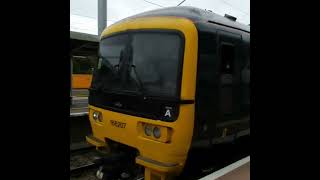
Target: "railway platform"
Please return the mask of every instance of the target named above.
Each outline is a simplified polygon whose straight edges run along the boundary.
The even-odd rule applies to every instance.
[[[214,172],[213,173],[202,178],[199,180],[250,180],[250,156],[248,156],[244,158],[219,170]]]
[[[88,97],[89,93],[88,89],[73,89],[72,91],[72,95],[75,97]]]
[[[84,116],[88,114],[88,97],[89,93],[87,89],[73,89],[72,92],[72,103],[70,107],[70,117]]]
[[[70,108],[70,117],[81,116],[87,115],[88,113],[88,97],[73,97],[73,102]]]

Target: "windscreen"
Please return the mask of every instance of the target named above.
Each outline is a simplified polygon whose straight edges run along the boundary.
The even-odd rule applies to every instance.
[[[105,91],[111,92],[132,93],[142,93],[149,96],[159,96],[178,97],[179,78],[179,70],[182,63],[182,37],[175,33],[151,32],[131,32],[112,36],[101,40],[99,51],[100,57],[97,70],[94,75],[93,80],[92,87],[97,88],[101,88]]]

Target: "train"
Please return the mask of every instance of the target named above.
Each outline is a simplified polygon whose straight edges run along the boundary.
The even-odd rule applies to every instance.
[[[212,12],[193,7],[183,7],[179,6],[159,9],[145,12],[123,19],[108,27],[101,33],[99,48],[99,60],[96,68],[93,73],[91,85],[89,89],[89,119],[93,134],[86,136],[86,141],[94,146],[104,157],[100,160],[101,168],[97,174],[108,179],[124,178],[129,176],[133,179],[142,174],[146,180],[155,180],[174,179],[182,173],[191,150],[197,148],[208,148],[223,143],[230,143],[241,137],[250,136],[250,27],[238,22],[231,16],[222,16]]]
[[[96,68],[97,62],[97,58],[90,56],[85,56],[71,55],[70,62],[70,68],[71,66],[70,73],[70,102],[71,106],[73,103],[73,99],[72,101],[73,96],[72,92],[77,89],[82,90],[89,89],[91,84],[92,78],[92,73],[94,68]],[[86,92],[85,94],[82,96],[86,96]]]
[[[91,85],[92,75],[93,70],[95,67],[97,63],[95,59],[93,60],[85,56],[77,56],[73,55],[71,60],[72,66],[71,64],[72,70],[72,88],[75,89],[89,89],[90,85]]]

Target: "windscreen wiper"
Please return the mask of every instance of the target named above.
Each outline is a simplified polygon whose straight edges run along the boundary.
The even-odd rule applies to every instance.
[[[145,94],[145,90],[142,82],[136,70],[136,66],[132,64],[131,65],[131,66],[134,70],[135,75],[138,83],[139,84],[138,87],[141,94],[144,98],[145,99],[146,98]]]
[[[102,65],[101,66],[109,67],[107,68],[111,70],[109,71],[111,71],[113,75],[117,75],[117,71],[114,69],[117,67],[119,67],[119,64],[115,65],[112,65],[107,59],[107,58],[100,55],[99,58],[100,58],[104,61],[102,61]]]

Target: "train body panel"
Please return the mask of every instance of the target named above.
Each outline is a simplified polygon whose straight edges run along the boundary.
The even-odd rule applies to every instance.
[[[89,88],[91,84],[92,76],[91,74],[72,74],[72,88],[75,89],[87,89]]]

